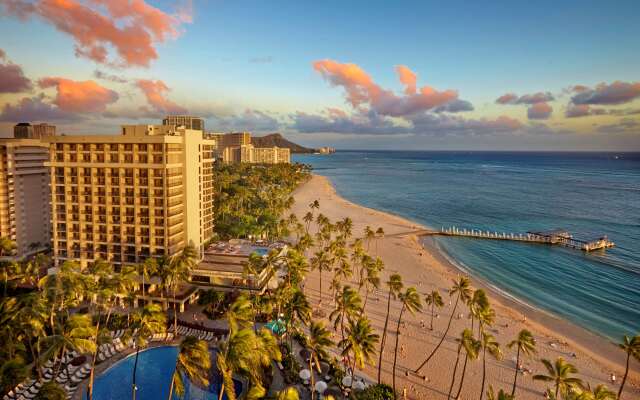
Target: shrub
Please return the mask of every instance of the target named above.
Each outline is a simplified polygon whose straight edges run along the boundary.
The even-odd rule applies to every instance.
[[[384,384],[376,384],[356,393],[355,396],[357,400],[390,400],[394,398],[393,388],[388,385]]]

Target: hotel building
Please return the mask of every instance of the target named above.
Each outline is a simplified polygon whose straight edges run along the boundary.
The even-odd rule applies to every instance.
[[[18,259],[44,249],[50,244],[50,184],[49,172],[45,165],[49,158],[48,145],[33,139],[11,139],[0,139],[0,236],[5,237],[15,242],[16,246],[14,257]]]
[[[49,167],[51,183],[52,237],[53,257],[56,265],[67,260],[77,260],[84,266],[98,259],[104,259],[116,265],[139,263],[148,257],[172,256],[178,253],[188,244],[192,244],[202,252],[203,245],[213,236],[213,171],[215,140],[205,138],[202,131],[167,125],[139,125],[135,126],[123,126],[121,135],[58,136],[45,139],[50,147]]]
[[[290,163],[290,149],[286,148],[272,147],[254,147],[251,143],[251,134],[248,132],[241,132],[237,133],[217,134],[210,134],[210,136],[215,138],[218,143],[217,155],[225,163],[260,163],[267,164]]]
[[[203,119],[199,117],[182,115],[170,115],[172,116],[167,116],[162,120],[162,125],[173,126],[182,126],[187,129],[204,131],[205,125]]]

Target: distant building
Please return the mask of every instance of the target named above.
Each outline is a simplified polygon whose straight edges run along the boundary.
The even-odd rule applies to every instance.
[[[133,125],[122,127],[122,135],[109,135],[57,136],[45,139],[50,145],[50,161],[46,164],[50,169],[51,180],[52,240],[54,262],[58,265],[66,260],[76,260],[83,266],[101,258],[116,265],[140,263],[149,257],[173,256],[180,253],[186,245],[191,244],[202,251],[203,244],[213,237],[213,170],[215,141],[206,138],[202,131],[167,125]]]
[[[318,152],[321,154],[331,154],[336,152],[335,148],[331,147],[322,147],[318,149]]]
[[[50,200],[51,202],[49,172],[45,165],[49,158],[49,145],[35,139],[10,139],[0,139],[0,236],[8,238],[16,243],[15,257],[20,258],[46,248],[50,241]],[[22,129],[24,124],[19,124]]]
[[[32,125],[29,123],[20,123],[14,126],[14,138],[27,139],[40,139],[56,135],[56,126],[44,123]]]
[[[251,134],[248,132],[236,132],[238,133],[216,134],[211,134],[216,140],[218,144],[217,151],[217,157],[225,163],[260,163],[267,164],[290,163],[290,149],[277,147],[254,147],[251,143]]]
[[[204,131],[205,127],[205,124],[203,119],[199,117],[182,115],[173,115],[171,116],[167,116],[163,119],[162,124],[164,125],[183,126],[187,129]]]

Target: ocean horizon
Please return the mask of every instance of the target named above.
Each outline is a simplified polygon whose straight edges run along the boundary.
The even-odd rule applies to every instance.
[[[622,335],[635,335],[640,329],[640,257],[636,252],[640,238],[640,152],[549,151],[383,150],[339,150],[333,155],[294,155],[294,161],[312,164],[315,173],[328,177],[342,197],[361,205],[393,213],[432,228],[451,227],[517,233],[563,229],[580,239],[593,239],[604,235],[617,244],[615,248],[590,253],[561,247],[475,239],[437,237],[433,240],[436,247],[457,266],[513,299],[571,322],[607,339],[619,341]]]

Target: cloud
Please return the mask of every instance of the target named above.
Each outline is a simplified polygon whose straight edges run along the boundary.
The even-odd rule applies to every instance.
[[[32,84],[30,80],[25,77],[21,67],[6,59],[6,53],[0,48],[0,93],[17,93],[31,90]]]
[[[42,88],[46,88],[55,87],[57,91],[53,104],[57,105],[63,111],[80,113],[101,112],[105,111],[106,106],[117,101],[119,97],[117,93],[96,83],[97,82],[91,80],[85,81],[75,81],[68,79],[56,77],[46,77],[38,81],[38,85]]]
[[[616,81],[611,84],[601,83],[592,89],[584,86],[573,86],[575,91],[579,92],[571,98],[571,103],[579,105],[585,104],[590,105],[615,105],[627,103],[635,99],[640,97],[640,82],[628,83],[626,82]],[[575,88],[579,87],[579,91]]]
[[[536,102],[529,107],[527,111],[527,115],[529,119],[534,119],[538,120],[543,119],[547,119],[551,116],[553,109],[548,103],[544,102]]]
[[[576,105],[571,103],[569,103],[565,113],[565,117],[570,118],[575,118],[593,115],[600,115],[607,114],[610,112],[604,109],[596,108],[592,108],[586,104],[580,104]]]
[[[231,130],[232,131],[270,132],[279,130],[280,124],[277,119],[265,112],[257,110],[246,109],[243,113],[226,117],[222,117],[216,118],[215,124],[216,128],[225,131]]]
[[[405,86],[405,95],[412,95],[416,93],[417,75],[407,67],[403,65],[396,66],[396,71],[398,74],[400,82]]]
[[[168,14],[148,4],[143,0],[92,0],[85,2],[77,0],[42,0],[31,2],[15,0],[4,0],[0,6],[6,13],[24,19],[30,16],[36,16],[53,25],[59,30],[72,36],[75,42],[76,56],[88,58],[100,64],[123,66],[139,66],[146,67],[158,57],[155,47],[155,43],[161,43],[171,38],[176,38],[180,33],[180,25],[189,21],[191,17],[185,9],[181,9],[174,15]],[[117,55],[114,60],[109,60],[109,49],[113,49]]]
[[[542,103],[554,100],[554,96],[548,92],[539,92],[532,94],[527,94],[519,96],[513,93],[508,93],[501,96],[495,101],[497,104],[510,105],[514,105],[521,104],[530,105],[538,103]]]
[[[374,82],[370,76],[356,64],[342,63],[327,59],[314,62],[313,67],[319,73],[333,86],[339,86],[344,88],[347,102],[354,108],[368,106],[379,115],[397,117],[407,116],[426,111],[445,104],[458,98],[457,92],[453,90],[440,91],[428,86],[424,86],[414,91],[414,74],[407,68],[403,66],[397,70],[400,76],[401,81],[405,86],[405,96],[398,96],[391,91],[382,88]]]
[[[468,111],[473,111],[474,109],[473,105],[469,102],[465,100],[456,99],[449,102],[441,106],[434,108],[433,111],[437,113],[446,112],[452,113]]]
[[[26,97],[21,99],[17,104],[13,105],[8,103],[4,105],[0,114],[0,121],[14,122],[12,123],[23,122],[52,121],[65,120],[69,121],[81,119],[77,114],[64,111],[57,107],[44,101],[46,97],[43,95],[33,97]]]
[[[630,118],[622,118],[618,123],[614,124],[607,125],[603,125],[597,128],[597,131],[603,133],[633,133],[640,134],[640,121],[635,120]]]
[[[271,56],[266,56],[262,57],[256,57],[249,59],[250,64],[251,63],[260,64],[268,64],[273,62],[273,57]]]
[[[126,83],[129,81],[128,80],[117,75],[111,74],[106,73],[100,70],[95,70],[93,74],[93,76],[97,79],[99,79],[116,83]]]
[[[165,93],[170,90],[167,85],[161,80],[152,80],[138,79],[135,84],[144,94],[148,102],[152,109],[159,113],[170,114],[186,114],[187,110],[184,108],[165,98]]]

